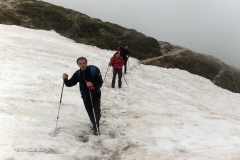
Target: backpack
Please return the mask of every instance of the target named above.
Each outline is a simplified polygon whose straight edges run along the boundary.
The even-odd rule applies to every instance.
[[[93,65],[89,65],[88,67],[90,67],[90,71],[93,78],[95,78],[96,73],[96,69],[99,69],[97,67]],[[80,82],[80,77],[81,73],[80,68],[77,72],[78,79]]]
[[[90,67],[90,71],[93,78],[95,78],[95,75],[96,77],[98,67],[97,67],[93,65],[89,65],[88,67]],[[82,90],[81,89],[80,77],[81,73],[81,69],[80,69],[78,70],[77,71],[77,76],[80,84],[79,87],[81,94],[89,95],[87,94],[89,93],[86,93]],[[100,91],[100,88],[95,88],[96,90],[96,92],[92,93],[92,94],[96,93]]]

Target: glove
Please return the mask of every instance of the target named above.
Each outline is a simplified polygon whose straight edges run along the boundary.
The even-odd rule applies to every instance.
[[[90,90],[94,90],[96,88],[93,86],[89,86],[89,88]],[[85,80],[86,83],[89,81]]]

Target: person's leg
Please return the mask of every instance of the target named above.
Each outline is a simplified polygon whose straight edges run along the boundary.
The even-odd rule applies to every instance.
[[[92,103],[89,95],[84,99],[83,100],[85,107],[86,110],[88,114],[89,118],[93,125],[94,133],[96,136],[97,134],[96,124],[97,124],[98,129],[99,131],[99,123],[101,116],[100,102],[101,96],[101,92],[99,92],[93,95],[92,96]],[[95,118],[94,119],[94,113],[95,111]],[[96,122],[95,124],[95,119],[96,118]],[[94,112],[93,111],[94,108]],[[99,133],[100,135],[100,132]]]
[[[89,96],[84,95],[83,101],[84,103],[85,108],[89,117],[89,118],[93,125],[95,124],[93,112],[92,108],[92,104]]]
[[[126,75],[127,67],[127,59],[128,58],[124,59],[124,72]]]
[[[118,87],[121,88],[122,84],[121,77],[122,79],[122,69],[119,69],[118,72]]]
[[[100,135],[99,127],[99,123],[101,116],[101,106],[100,108],[101,104],[101,92],[99,92],[93,95],[93,101],[94,109],[96,120],[96,124],[94,122],[94,127],[93,125],[94,130],[94,134],[96,135],[98,134],[97,131],[96,125],[97,123],[98,130]]]
[[[113,74],[112,83],[112,88],[116,87],[115,86],[115,83],[117,72],[116,70],[113,70]]]

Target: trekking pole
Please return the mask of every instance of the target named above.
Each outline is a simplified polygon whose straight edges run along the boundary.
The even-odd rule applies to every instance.
[[[110,66],[108,66],[104,79],[103,84],[104,82],[106,77],[109,67]]]
[[[57,120],[56,124],[55,133],[56,134],[57,125],[59,116],[61,103],[63,91],[64,86],[64,82],[63,81],[62,91],[61,92],[60,101],[58,113]]]
[[[122,74],[126,83],[128,87],[129,88],[128,84],[125,78],[124,74]]]
[[[88,86],[90,98],[92,105],[92,106],[94,117],[96,128],[97,130],[99,143],[100,143],[99,134],[99,129],[97,125],[96,118],[95,114],[94,107],[92,99],[92,95],[89,87]]]

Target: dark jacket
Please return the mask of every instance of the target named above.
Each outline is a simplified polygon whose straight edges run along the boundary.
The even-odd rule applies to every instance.
[[[130,54],[129,50],[122,47],[120,47],[120,55],[124,60],[127,59],[128,56],[129,58]]]
[[[92,92],[90,93],[94,94],[100,91],[100,89],[102,86],[103,82],[101,74],[99,68],[98,68],[95,66],[87,66],[87,69],[86,67],[85,71],[80,70],[80,69],[75,72],[69,80],[68,79],[64,79],[64,82],[67,87],[70,87],[76,85],[79,81],[79,86],[81,94],[89,95],[89,89],[86,84],[85,80],[92,83],[95,89],[90,91]]]

